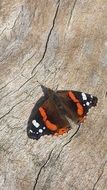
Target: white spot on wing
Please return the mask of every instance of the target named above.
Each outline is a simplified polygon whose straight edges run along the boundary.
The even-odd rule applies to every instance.
[[[32,120],[32,124],[37,128],[41,125],[37,122],[35,121],[37,120]]]
[[[46,128],[44,125],[43,127],[44,131]]]
[[[86,102],[86,105],[89,106],[91,104],[88,102]]]
[[[32,133],[34,132],[30,129],[29,132]]]
[[[81,93],[83,100],[87,100],[87,97],[85,93]]]
[[[44,131],[41,129],[39,129],[39,133],[42,133]]]

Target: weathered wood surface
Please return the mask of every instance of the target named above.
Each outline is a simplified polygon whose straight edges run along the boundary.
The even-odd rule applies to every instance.
[[[107,190],[107,98],[106,94],[107,88],[107,1],[105,0],[51,0],[42,1],[36,0],[23,1],[19,0],[12,1],[2,0],[0,2],[0,173],[0,190],[52,190]],[[68,134],[61,137],[52,137],[46,136],[37,141],[28,139],[26,132],[27,121],[34,104],[38,100],[42,93],[40,87],[37,82],[37,80],[48,87],[62,89],[71,89],[84,91],[98,96],[99,102],[97,107],[91,110],[89,115],[85,123],[76,136],[69,140],[75,130],[71,130]]]

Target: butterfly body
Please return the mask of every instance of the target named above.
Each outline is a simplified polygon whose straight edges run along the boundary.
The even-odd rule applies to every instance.
[[[97,97],[82,92],[67,90],[69,91],[54,91],[49,88],[44,87],[46,86],[41,85],[42,91],[43,89],[44,96],[39,99],[41,100],[38,101],[33,109],[28,122],[27,132],[29,137],[38,140],[41,136],[46,135],[62,135],[70,130],[71,126],[70,125],[69,119],[70,119],[76,123],[79,124],[83,122],[86,115],[91,107],[96,106],[97,102]]]

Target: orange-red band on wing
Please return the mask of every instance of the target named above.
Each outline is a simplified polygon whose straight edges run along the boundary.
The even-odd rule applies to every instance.
[[[56,131],[57,130],[57,126],[49,121],[50,120],[46,120],[45,124],[47,128],[51,130],[52,131]]]
[[[40,106],[39,111],[42,117],[44,122],[47,120],[47,116],[45,110],[41,107]]]
[[[56,131],[57,130],[57,126],[49,121],[47,118],[47,115],[44,109],[45,108],[40,107],[39,110],[40,113],[47,128],[52,131]]]
[[[83,115],[84,110],[82,106],[79,101],[71,91],[67,93],[69,94],[68,95],[75,104],[76,102],[77,107],[77,111],[78,115],[81,115],[79,116]]]

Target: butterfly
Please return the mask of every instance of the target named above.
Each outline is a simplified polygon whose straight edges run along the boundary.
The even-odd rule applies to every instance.
[[[91,107],[95,107],[97,104],[98,98],[89,94],[82,92],[71,90],[60,90],[56,91],[56,92],[51,89],[41,85],[42,90],[44,94],[38,101],[35,105],[32,111],[28,121],[27,131],[28,137],[34,139],[38,140],[41,136],[46,135],[57,135],[55,136],[62,135],[67,132],[71,129],[70,120],[74,121],[75,123],[79,125],[84,122],[85,117],[86,117],[88,112]]]

